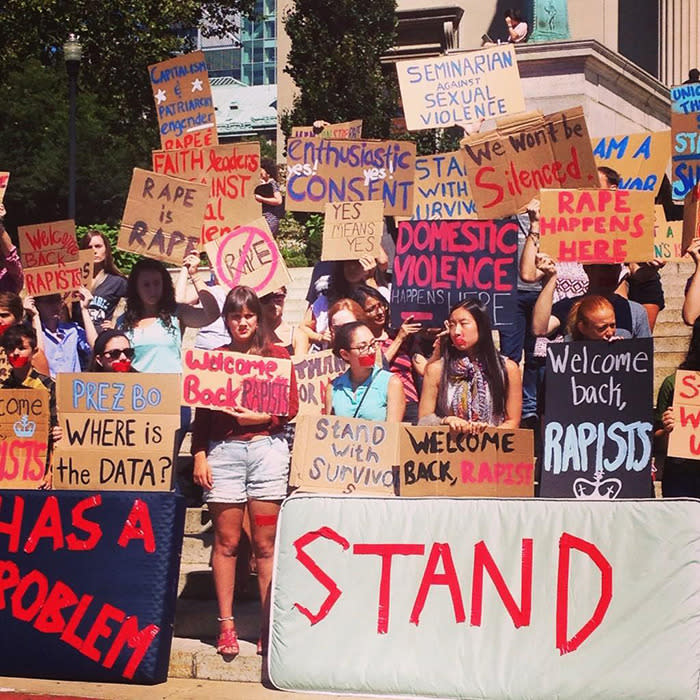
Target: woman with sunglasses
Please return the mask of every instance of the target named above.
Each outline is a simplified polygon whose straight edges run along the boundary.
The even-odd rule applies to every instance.
[[[133,372],[137,371],[131,366],[135,351],[131,346],[128,338],[124,332],[114,329],[108,329],[100,334],[95,342],[92,361],[88,371],[99,372]]]
[[[326,413],[372,421],[402,422],[406,406],[404,390],[400,378],[375,364],[378,341],[368,326],[361,322],[350,322],[336,328],[333,343],[333,352],[348,363],[349,369],[343,374],[331,382],[331,391],[326,392]]]

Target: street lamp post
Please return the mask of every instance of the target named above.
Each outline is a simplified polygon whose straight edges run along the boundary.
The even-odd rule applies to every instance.
[[[69,80],[69,180],[68,219],[75,219],[76,209],[76,153],[77,149],[76,128],[76,105],[77,81],[80,65],[82,48],[75,34],[71,33],[63,47],[65,64]]]

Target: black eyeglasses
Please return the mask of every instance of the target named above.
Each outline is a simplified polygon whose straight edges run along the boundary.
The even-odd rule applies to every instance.
[[[132,359],[135,352],[133,348],[129,347],[122,349],[116,349],[108,351],[103,352],[102,356],[108,358],[113,361],[117,360],[122,354],[128,359]]]

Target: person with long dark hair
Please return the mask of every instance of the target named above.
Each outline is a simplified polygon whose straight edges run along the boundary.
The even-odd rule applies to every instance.
[[[209,293],[197,274],[199,257],[197,253],[186,256],[184,264],[199,296],[202,308],[176,303],[173,283],[170,274],[161,262],[150,259],[141,259],[133,268],[128,278],[125,314],[118,320],[118,327],[125,332],[135,352],[133,366],[138,372],[177,373],[182,372],[181,359],[182,335],[186,326],[198,328],[208,325],[218,316],[218,308],[215,298]]]
[[[673,397],[675,388],[676,376],[675,372],[665,378],[658,392],[655,416],[655,432],[657,456],[663,458],[662,493],[664,497],[685,497],[700,498],[700,459],[690,459],[667,456],[668,439],[675,426],[676,417],[673,406]],[[700,317],[694,323],[687,356],[678,369],[700,372]]]
[[[356,321],[344,324],[335,329],[333,341],[334,354],[347,362],[349,366],[347,371],[332,381],[326,395],[325,413],[374,421],[400,422],[403,418],[406,405],[404,390],[399,377],[376,365],[376,354],[378,343],[371,330],[365,323]]]
[[[426,367],[419,405],[419,425],[447,425],[453,432],[474,433],[482,431],[490,425],[518,429],[521,415],[522,391],[520,371],[516,363],[500,355],[494,345],[490,321],[485,309],[476,300],[468,299],[452,307],[447,324],[447,332],[441,339],[441,355],[439,359],[431,360]]]
[[[246,504],[249,511],[258,582],[263,613],[258,653],[264,655],[267,647],[269,600],[277,517],[281,502],[287,495],[289,467],[289,449],[283,433],[286,424],[298,412],[298,399],[295,376],[292,370],[287,416],[279,416],[239,407],[229,413],[197,407],[193,424],[191,451],[194,457],[194,482],[202,487],[214,527],[214,541],[212,564],[219,614],[220,633],[217,643],[217,652],[226,658],[239,654],[239,645],[234,622],[233,608],[236,562]],[[259,300],[251,288],[240,286],[230,290],[224,303],[222,315],[231,338],[230,344],[218,349],[258,356],[289,359],[286,348],[267,342],[263,325],[263,310]]]
[[[80,249],[93,251],[93,279],[89,289],[91,296],[88,303],[88,312],[96,328],[104,330],[113,326],[112,320],[115,309],[120,300],[127,294],[127,279],[118,268],[114,262],[110,242],[104,234],[97,230],[91,229],[80,239]]]

